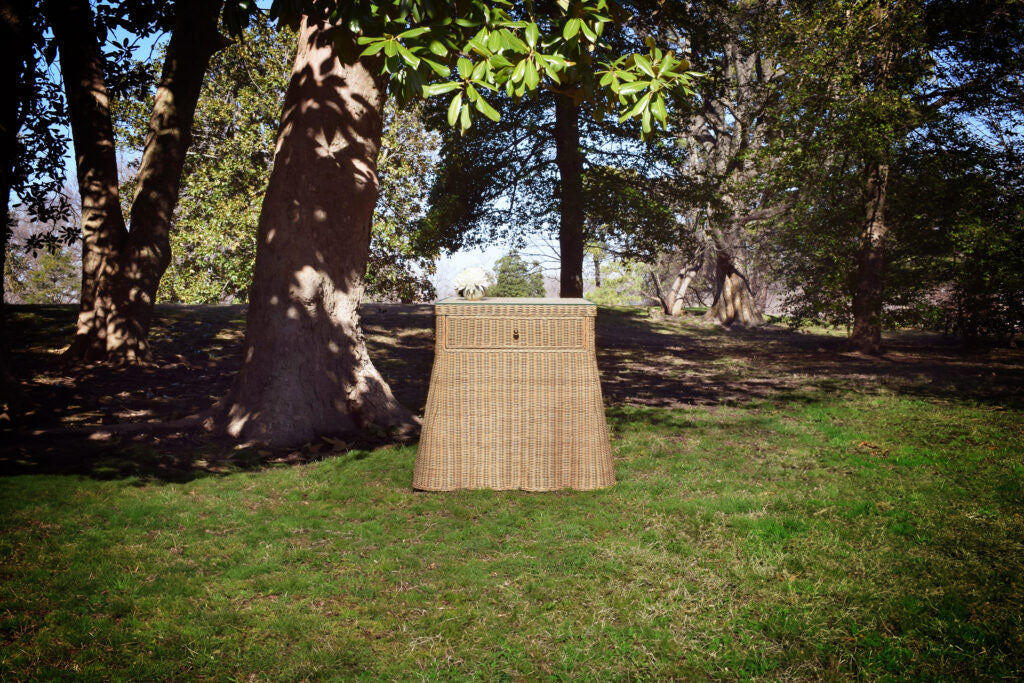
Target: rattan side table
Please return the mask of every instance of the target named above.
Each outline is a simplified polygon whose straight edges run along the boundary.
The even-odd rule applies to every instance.
[[[436,303],[436,350],[413,482],[414,488],[425,490],[450,490],[463,488],[520,489],[535,491],[602,488],[615,482],[596,360],[594,334],[596,306],[583,299],[484,298],[473,302],[451,297]]]

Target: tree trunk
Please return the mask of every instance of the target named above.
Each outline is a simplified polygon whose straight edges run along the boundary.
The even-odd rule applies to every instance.
[[[22,102],[20,81],[24,76],[32,51],[24,23],[23,7],[19,3],[0,0],[0,83],[0,92],[8,93],[0,107],[0,194],[3,204],[0,210],[0,411],[18,412],[26,399],[21,387],[9,369],[6,344],[8,337],[7,329],[4,281],[7,250],[10,237],[9,224],[10,220],[9,205],[11,189],[14,185],[15,168],[18,160],[18,147],[17,136],[22,124],[20,113]]]
[[[877,354],[882,353],[881,336],[881,320],[884,279],[884,256],[885,240],[888,230],[884,216],[889,168],[887,164],[871,163],[866,170],[865,197],[865,216],[853,289],[853,311],[854,323],[851,340],[862,353]]]
[[[600,267],[601,263],[601,259],[597,253],[594,253],[592,258],[593,258],[594,271],[595,275],[595,288],[601,288],[601,271]]]
[[[693,263],[684,265],[677,274],[669,291],[667,298],[663,303],[663,307],[666,314],[672,316],[680,316],[683,306],[683,301],[690,285],[699,273],[703,263],[703,257]]]
[[[212,55],[226,43],[217,30],[221,1],[195,0],[178,0],[175,5],[175,24],[167,49],[161,77],[152,111],[130,217],[130,228],[121,259],[120,275],[112,287],[114,303],[107,325],[107,359],[122,362],[134,362],[151,358],[148,336],[158,285],[171,259],[169,236],[172,216],[178,199],[182,170],[186,153],[190,145],[193,120],[205,73]]]
[[[115,143],[104,76],[104,64],[88,0],[70,0],[65,3],[51,3],[47,5],[49,21],[60,51],[61,69],[68,102],[68,110],[76,156],[78,184],[82,202],[81,219],[83,240],[81,301],[75,337],[68,352],[71,357],[86,360],[104,359],[106,355],[106,323],[111,311],[110,279],[118,273],[118,261],[127,231],[119,202],[118,179]]]
[[[583,161],[579,148],[579,107],[570,97],[555,93],[555,122],[554,129],[556,148],[556,163],[559,170],[560,222],[559,238],[560,248],[560,297],[565,298],[583,297],[584,222],[582,177]]]
[[[228,395],[212,412],[208,425],[241,439],[275,445],[289,445],[313,440],[322,435],[357,432],[371,426],[410,430],[416,425],[410,412],[398,403],[368,357],[356,310],[363,292],[373,211],[378,195],[377,157],[381,140],[386,92],[376,58],[365,58],[346,66],[339,61],[325,23],[303,18],[296,57],[277,140],[275,161],[259,219],[257,256],[248,312],[243,365]]]
[[[745,278],[737,268],[731,254],[725,250],[718,247],[716,257],[716,276],[713,302],[705,314],[705,319],[716,321],[725,326],[755,326],[763,324],[763,317],[754,302]]]

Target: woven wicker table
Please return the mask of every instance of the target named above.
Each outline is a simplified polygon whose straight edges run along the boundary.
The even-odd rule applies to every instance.
[[[436,351],[413,483],[414,488],[428,490],[471,488],[543,490],[601,488],[614,483],[610,446],[596,362],[594,335],[595,305],[582,299],[485,298],[474,302],[452,297],[436,303]]]

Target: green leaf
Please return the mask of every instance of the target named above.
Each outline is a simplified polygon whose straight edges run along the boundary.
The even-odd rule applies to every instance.
[[[498,121],[500,117],[499,113],[482,97],[478,97],[475,104],[478,111],[479,111],[493,121]]]
[[[582,22],[579,18],[571,18],[566,23],[563,29],[563,38],[567,40],[571,39],[579,32]]]
[[[473,70],[471,74],[471,79],[478,80],[482,78],[486,70],[488,62],[485,60],[477,63]]]
[[[589,42],[594,43],[597,39],[597,35],[586,23],[581,21],[580,28],[585,36]]]
[[[539,82],[539,75],[532,61],[527,60],[524,76],[524,82],[528,88],[532,90],[536,88]]]
[[[504,48],[519,53],[528,53],[530,50],[524,42],[511,32],[503,29],[501,32]]]
[[[424,85],[422,89],[423,95],[426,97],[430,97],[435,95],[447,93],[459,89],[461,84],[457,82],[443,82],[445,83],[440,83]]]
[[[454,127],[458,118],[460,108],[462,104],[462,94],[460,91],[452,100],[449,106],[447,114],[447,119],[450,126]]]
[[[398,37],[405,39],[414,38],[424,34],[430,31],[430,27],[417,27],[398,34]]]
[[[385,42],[382,41],[371,44],[367,47],[361,52],[359,54],[360,57],[373,55],[379,53],[385,46]]]
[[[651,92],[642,97],[627,113],[620,117],[619,121],[620,123],[634,117],[644,111],[651,99]]]
[[[414,69],[418,68],[421,60],[413,54],[410,50],[400,43],[397,43],[398,51],[402,58],[408,65]]]
[[[630,83],[625,83],[619,86],[617,93],[621,95],[629,95],[643,90],[650,86],[650,81],[635,81]]]
[[[457,67],[459,75],[464,79],[468,79],[472,72],[473,66],[472,62],[464,57],[460,57],[457,62]]]
[[[651,107],[651,112],[658,120],[664,124],[667,119],[667,111],[663,95],[659,94],[653,101]]]
[[[450,77],[451,71],[448,67],[442,64],[425,58],[421,58],[422,62],[426,63],[434,72],[443,78],[447,78]]]
[[[494,54],[488,58],[488,62],[493,69],[497,69],[506,68],[512,66],[512,63],[502,55],[498,54]]]
[[[654,78],[655,74],[651,64],[647,59],[647,58],[642,55],[636,54],[638,55],[634,55],[634,61],[636,65],[643,73],[652,78]]]
[[[520,81],[523,77],[525,73],[526,65],[529,61],[528,59],[524,59],[517,63],[510,77],[510,81],[516,82]]]
[[[448,50],[441,41],[435,39],[430,42],[429,48],[432,53],[438,56],[447,56]]]
[[[464,103],[461,109],[460,120],[460,127],[463,132],[469,129],[471,125],[471,117],[469,105]]]
[[[486,45],[490,52],[496,52],[504,47],[502,37],[499,32],[495,31],[489,34]]]
[[[536,24],[531,22],[526,28],[524,32],[527,44],[530,48],[534,48],[537,44],[539,36],[539,29]]]

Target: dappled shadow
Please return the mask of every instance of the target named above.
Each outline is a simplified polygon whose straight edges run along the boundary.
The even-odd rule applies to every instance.
[[[613,312],[612,316],[599,316],[597,342],[603,389],[608,403],[670,407],[690,405],[738,404],[783,395],[797,395],[809,389],[850,392],[876,392],[882,390],[923,397],[948,398],[1015,405],[1024,402],[1024,353],[1014,349],[994,348],[984,353],[965,353],[959,345],[938,335],[909,332],[890,335],[886,340],[887,352],[879,358],[851,351],[846,338],[836,335],[803,333],[772,325],[751,329],[726,329],[694,319],[654,320]]]
[[[323,439],[288,449],[237,448],[234,441],[213,439],[188,432],[138,433],[102,441],[62,429],[125,422],[169,421],[204,408],[225,392],[240,364],[245,308],[158,306],[152,342],[157,363],[149,367],[115,369],[63,366],[57,353],[74,325],[74,307],[11,307],[12,350],[15,368],[39,408],[22,426],[0,425],[0,474],[56,472],[101,478],[134,477],[143,480],[178,481],[248,469],[304,463],[394,441],[387,433],[367,430],[359,438]],[[851,353],[841,336],[799,333],[772,326],[755,330],[726,330],[694,320],[651,320],[640,311],[626,312],[602,309],[597,317],[598,362],[611,425],[624,418],[615,406],[636,405],[662,407],[738,405],[760,400],[808,402],[854,392],[891,391],[905,395],[1017,406],[1022,403],[1024,352],[999,347],[979,354],[963,354],[958,346],[935,335],[903,333],[888,338],[889,352],[881,359]],[[433,358],[434,322],[432,305],[368,304],[359,309],[370,355],[399,400],[415,412],[423,412]]]

